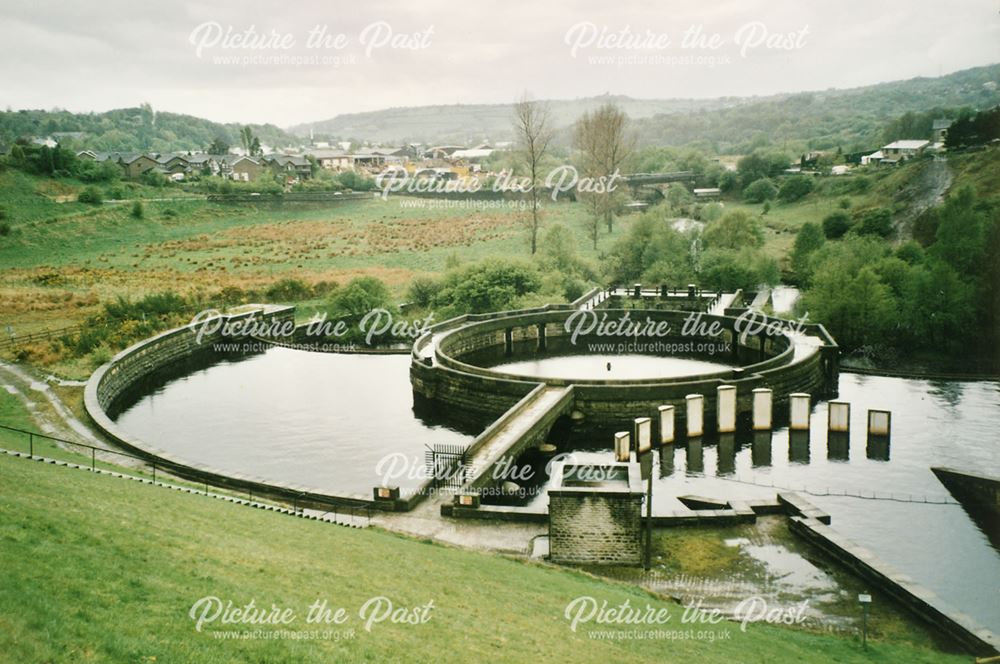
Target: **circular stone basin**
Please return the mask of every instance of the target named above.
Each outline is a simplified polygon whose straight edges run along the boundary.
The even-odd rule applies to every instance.
[[[638,354],[575,354],[571,355],[552,355],[499,363],[489,367],[492,371],[520,376],[528,376],[543,379],[593,380],[628,380],[683,377],[713,373],[730,369],[730,365],[673,356],[661,356]]]

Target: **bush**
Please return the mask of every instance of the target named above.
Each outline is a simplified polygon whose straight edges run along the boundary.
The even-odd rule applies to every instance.
[[[850,218],[845,212],[834,212],[827,216],[822,222],[824,235],[830,239],[838,239],[844,236],[851,227],[852,223]]]
[[[722,216],[724,209],[721,203],[713,202],[705,205],[701,211],[701,218],[703,221],[710,222],[717,220]]]
[[[797,201],[813,191],[815,185],[812,177],[801,175],[797,175],[786,178],[783,182],[777,195],[780,200],[787,203]]]
[[[759,220],[742,210],[737,210],[728,213],[716,221],[710,223],[705,227],[702,237],[710,248],[738,249],[745,246],[756,247],[763,246],[764,236]]]
[[[136,219],[142,219],[144,216],[144,208],[142,202],[137,200],[133,204],[131,210],[131,216]]]
[[[777,195],[778,191],[770,179],[762,178],[753,182],[744,189],[743,193],[743,197],[746,202],[753,203],[759,203],[772,199]]]
[[[312,289],[301,280],[292,278],[286,278],[278,281],[268,287],[265,293],[269,300],[274,301],[295,301],[307,299],[312,296]]]
[[[435,298],[434,305],[449,308],[456,312],[482,313],[507,309],[513,306],[521,296],[535,292],[541,287],[541,280],[537,271],[529,265],[494,260],[470,266],[464,269],[454,271],[446,275],[442,288]]]
[[[441,288],[441,284],[433,279],[425,277],[417,277],[410,284],[407,291],[407,296],[410,302],[418,307],[425,308],[431,305]]]
[[[5,221],[0,222],[0,236],[9,236],[12,229],[9,223]]]
[[[388,288],[377,278],[369,276],[354,278],[341,289],[336,292],[330,302],[330,310],[334,317],[359,319],[374,309],[389,309],[392,305],[391,297]]]
[[[564,281],[563,286],[563,296],[568,302],[572,302],[583,296],[586,291],[586,286],[582,281],[568,276]]]
[[[859,221],[856,229],[859,234],[864,235],[873,235],[881,237],[887,237],[892,231],[891,212],[885,208],[875,208],[864,211],[858,215]]]
[[[96,187],[88,186],[81,191],[78,195],[78,201],[85,204],[100,205],[103,201],[103,197],[100,191]]]

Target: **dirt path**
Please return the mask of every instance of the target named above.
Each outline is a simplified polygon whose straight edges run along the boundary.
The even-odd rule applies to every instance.
[[[905,203],[906,207],[894,216],[895,244],[903,244],[913,238],[912,228],[914,221],[925,211],[941,204],[952,183],[954,175],[945,157],[938,156],[933,159],[922,172],[917,180],[896,195],[897,201]]]

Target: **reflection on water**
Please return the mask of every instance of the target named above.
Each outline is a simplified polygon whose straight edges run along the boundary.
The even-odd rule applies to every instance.
[[[1000,391],[996,382],[945,383],[843,374],[838,398],[852,403],[850,436],[826,437],[827,404],[815,404],[811,430],[790,437],[787,428],[768,432],[739,431],[734,437],[697,439],[658,451],[654,466],[654,509],[665,512],[681,508],[675,497],[686,494],[748,499],[773,499],[776,486],[812,492],[807,498],[832,516],[834,527],[995,631],[1000,631],[1000,555],[962,507],[821,495],[837,493],[891,495],[901,500],[952,500],[929,469],[940,465],[1000,476],[1000,450],[996,433],[1000,423]],[[376,464],[388,453],[399,452],[420,463],[426,446],[434,443],[469,444],[477,428],[459,431],[414,406],[408,373],[410,356],[335,355],[275,348],[245,359],[192,368],[124,403],[117,422],[123,429],[180,458],[224,470],[332,492],[369,495],[378,478]],[[552,434],[562,449],[603,450],[611,457],[611,436],[569,428]],[[865,431],[867,408],[892,410],[892,440],[868,440]],[[529,505],[544,509],[546,478],[539,473]],[[412,488],[421,480],[401,476],[394,483]],[[545,460],[536,452],[532,464],[543,468]]]
[[[505,373],[542,378],[587,379],[603,379],[612,380],[677,377],[719,372],[731,368],[724,364],[673,356],[656,356],[636,354],[588,354],[584,355],[550,355],[531,359],[503,362],[490,366],[493,370]]]
[[[700,438],[665,448],[655,463],[654,510],[665,512],[679,509],[675,496],[694,495],[742,499],[773,499],[777,487],[807,492],[806,498],[831,515],[834,527],[994,631],[1000,631],[1000,553],[930,471],[930,466],[947,466],[1000,476],[1000,444],[996,432],[1000,424],[1000,394],[995,383],[969,382],[951,389],[924,381],[843,374],[840,379],[838,399],[851,402],[851,433],[827,436],[827,404],[815,404],[809,431],[739,432],[733,435]],[[610,437],[579,429],[560,442],[560,450],[611,451]],[[867,408],[892,410],[892,439],[868,438],[866,428]],[[543,487],[527,504],[540,510],[548,502]],[[891,497],[896,500],[877,500],[829,495],[838,494]],[[950,504],[925,504],[923,499]]]
[[[116,421],[123,430],[188,462],[341,495],[361,494],[368,498],[378,481],[377,464],[389,453],[403,453],[412,465],[422,465],[425,444],[468,444],[477,430],[458,431],[414,407],[408,376],[410,355],[348,355],[306,352],[274,347],[261,354],[193,368],[167,382],[153,382],[147,391],[124,402]],[[392,481],[404,489],[416,487],[422,479],[407,474]]]

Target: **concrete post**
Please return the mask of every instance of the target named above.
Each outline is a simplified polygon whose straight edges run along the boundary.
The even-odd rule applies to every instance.
[[[704,420],[704,399],[703,395],[697,394],[690,394],[686,396],[686,404],[687,436],[691,438],[703,436]]]
[[[675,437],[675,424],[674,420],[675,416],[675,408],[671,405],[660,405],[658,409],[660,429],[660,445],[673,444]]]
[[[641,284],[637,283],[633,285],[633,297],[636,298],[641,298]]]
[[[736,431],[737,387],[732,385],[722,385],[717,388],[717,420],[719,433],[731,433]]]
[[[793,393],[789,395],[790,419],[790,430],[808,430],[810,427],[810,395],[807,393]]]
[[[697,286],[694,284],[688,284],[687,288],[688,294],[688,299],[695,299]]]
[[[828,405],[828,432],[849,432],[850,428],[850,403],[842,401],[830,401]]]
[[[868,409],[868,432],[869,436],[876,436],[889,437],[891,428],[891,411]]]
[[[753,396],[752,415],[753,422],[752,427],[754,431],[768,431],[772,429],[773,425],[773,394],[771,389],[765,388],[757,388],[752,391]]]
[[[546,350],[546,327],[544,323],[538,323],[537,328],[538,350]]]
[[[629,461],[630,451],[630,432],[618,432],[614,434],[614,448],[616,461],[621,462],[625,462]]]
[[[642,455],[647,453],[652,450],[651,435],[651,418],[647,417],[634,418],[634,424],[636,439],[636,447],[638,454]]]
[[[505,356],[511,356],[513,352],[513,328],[506,328],[504,334],[504,340]]]
[[[668,299],[669,295],[669,287],[665,284],[661,284],[660,289],[660,298],[664,300]]]

